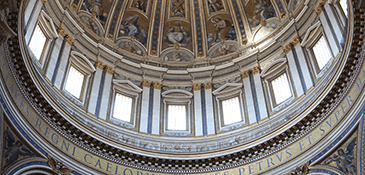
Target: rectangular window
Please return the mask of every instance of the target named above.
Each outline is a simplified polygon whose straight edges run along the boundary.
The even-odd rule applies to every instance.
[[[224,124],[225,125],[227,125],[242,121],[241,113],[240,104],[238,97],[237,97],[222,101],[223,116]]]
[[[348,7],[347,0],[340,0],[339,3],[346,17],[347,19],[348,17]]]
[[[313,50],[319,69],[322,70],[332,57],[332,55],[330,51],[329,47],[324,37],[322,36],[316,44],[314,45]]]
[[[85,76],[81,71],[77,70],[74,66],[70,66],[70,69],[67,78],[66,83],[65,90],[72,94],[74,96],[78,98],[80,98],[81,93],[84,81]]]
[[[167,129],[170,130],[185,130],[187,129],[186,106],[184,105],[168,105],[168,118]]]
[[[290,87],[288,79],[286,73],[284,73],[272,81],[272,88],[274,95],[276,104],[279,104],[292,96]]]
[[[125,96],[119,93],[117,93],[115,97],[114,110],[113,117],[119,119],[123,121],[130,122],[131,122],[132,103],[132,98]]]
[[[36,58],[36,59],[40,60],[45,44],[47,39],[45,35],[38,24],[35,29],[31,39],[30,42],[29,47],[32,52]]]

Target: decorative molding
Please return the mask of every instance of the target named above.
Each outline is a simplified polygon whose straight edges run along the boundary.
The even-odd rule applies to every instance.
[[[57,31],[59,35],[63,38],[66,38],[64,37],[68,34],[67,33],[62,27],[61,25],[58,29],[58,31]]]
[[[296,167],[293,172],[287,173],[284,175],[305,175],[309,173],[309,167],[310,163],[309,161],[307,162],[301,167]]]
[[[47,160],[48,158],[47,162],[48,164],[53,170],[54,171],[59,174],[64,175],[71,175],[71,173],[73,170],[69,168],[65,167],[63,163],[55,160],[54,158],[49,155],[51,154],[47,154]]]
[[[327,0],[321,0],[319,3],[318,7],[315,9],[315,13],[319,16],[322,12],[324,9],[324,5],[326,4]]]
[[[43,4],[47,3],[47,0],[41,0],[42,5]]]

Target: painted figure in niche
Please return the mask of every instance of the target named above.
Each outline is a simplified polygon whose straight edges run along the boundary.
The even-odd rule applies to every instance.
[[[146,13],[147,7],[147,5],[148,1],[146,0],[136,0],[134,4],[133,3],[133,7],[138,9],[144,12],[145,13]]]
[[[134,54],[141,55],[142,55],[142,51],[133,43],[129,41],[128,41],[120,45],[120,46],[122,49]]]
[[[166,60],[164,61],[172,61],[179,62],[186,61],[190,61],[190,60],[189,56],[180,52],[172,52],[174,53],[167,54],[164,59]]]
[[[337,151],[338,155],[335,155],[335,154],[324,162],[325,164],[329,164],[334,161],[335,161],[338,168],[342,171],[347,174],[356,174],[356,168],[353,164],[352,166],[352,161],[354,158],[353,154],[355,149],[357,137],[356,137],[351,141],[349,142],[345,148],[345,150],[341,149],[340,149]]]
[[[224,6],[222,0],[208,0],[208,4],[209,10],[211,13],[216,12],[222,10],[224,10]]]
[[[84,25],[98,35],[100,35],[100,31],[98,27],[95,27],[98,25],[94,24],[96,23],[92,21],[92,19],[86,16],[81,16],[80,18]]]
[[[85,9],[90,12],[92,17],[95,18],[99,19],[100,23],[104,26],[112,4],[112,0],[85,0],[83,4],[84,8]]]
[[[224,44],[216,50],[214,55],[213,56],[213,57],[217,57],[226,55],[232,53],[236,51],[236,48],[232,45],[228,45]]]
[[[189,33],[185,31],[184,27],[179,24],[181,23],[177,23],[169,29],[166,36],[166,40],[171,44],[176,44],[185,45],[189,43],[190,43],[190,35]]]
[[[255,30],[257,26],[261,24],[265,25],[265,21],[268,19],[276,16],[275,10],[270,0],[251,0],[245,7],[248,18],[248,21],[251,28],[251,30]]]
[[[215,17],[217,18],[211,19],[211,23],[214,24],[214,33],[208,33],[208,42],[210,46],[214,45],[216,43],[221,42],[225,40],[232,40],[236,39],[236,34],[234,28],[234,27],[231,22],[231,21],[223,19],[219,17]]]
[[[172,17],[185,17],[185,0],[172,0]]]
[[[139,23],[139,17],[138,15],[134,15],[134,16],[127,17],[122,23],[120,29],[120,33],[122,36],[126,36],[133,37],[142,43],[146,43],[147,37],[147,30],[143,29],[140,28]]]

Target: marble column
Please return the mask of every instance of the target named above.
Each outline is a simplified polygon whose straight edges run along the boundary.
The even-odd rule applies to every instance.
[[[212,88],[212,82],[208,82],[203,84],[204,88],[205,96],[206,121],[207,131],[207,135],[211,135],[216,134],[215,130],[215,126],[214,109],[213,103]]]
[[[195,136],[203,136],[203,125],[202,110],[201,93],[201,84],[193,84],[194,98],[194,120],[195,132]]]
[[[316,12],[320,19],[326,37],[329,45],[331,49],[334,56],[334,57],[338,54],[340,49],[338,44],[337,39],[332,30],[330,25],[331,25],[326,16],[325,12],[323,12],[324,10],[324,4],[321,4],[316,10]]]
[[[258,117],[258,121],[262,120],[268,117],[268,113],[264,93],[263,87],[260,74],[260,68],[258,67],[256,67],[252,69],[251,70],[253,82],[254,83],[252,83],[255,89],[254,91],[256,92],[255,94],[256,96],[257,104],[256,108],[258,108],[258,114],[257,112]]]
[[[52,81],[55,87],[61,90],[61,89],[65,75],[67,69],[68,63],[69,58],[71,50],[71,47],[75,40],[68,36],[66,36],[65,41],[68,44],[65,44],[60,57],[59,63],[57,64],[56,71],[55,75],[52,77]]]
[[[333,5],[329,3],[326,3],[324,7],[325,11],[326,11],[330,20],[330,22],[333,28],[336,38],[340,45],[344,42],[344,36],[342,31],[340,22],[338,18],[336,16]]]
[[[250,74],[249,70],[245,71],[246,72],[241,73],[241,75],[243,82],[243,87],[245,100],[247,105],[248,119],[249,120],[248,123],[250,124],[257,123],[257,118],[255,109],[255,105],[254,102],[253,93],[250,80]]]
[[[103,87],[100,101],[100,107],[99,111],[98,118],[105,120],[106,120],[108,112],[110,109],[110,99],[112,87],[113,74],[115,70],[113,67],[107,66],[105,68],[106,73],[104,79]]]
[[[152,82],[147,80],[143,80],[142,84],[143,88],[142,95],[141,114],[140,121],[140,132],[143,133],[148,133],[148,118],[149,104],[150,90],[151,84]]]
[[[307,60],[305,56],[303,48],[300,43],[301,41],[299,37],[298,37],[293,41],[294,49],[293,51],[296,53],[297,60],[299,64],[300,70],[301,70],[304,82],[305,88],[304,87],[305,91],[306,91],[312,87],[313,85],[313,81],[312,79],[310,70],[308,65]]]
[[[152,130],[151,134],[156,135],[160,135],[160,113],[161,95],[161,91],[162,83],[158,82],[153,82],[153,88],[154,86],[153,95],[153,106],[152,123]]]
[[[36,1],[30,17],[28,21],[30,21],[26,24],[25,33],[25,38],[24,38],[27,45],[28,45],[34,30],[38,22],[38,20],[42,7],[42,2],[40,1]]]
[[[297,65],[297,62],[293,52],[291,44],[285,46],[284,50],[286,54],[288,62],[289,70],[292,77],[293,83],[295,90],[296,93],[299,98],[303,93],[304,95],[304,89],[302,83],[300,74],[299,69]]]
[[[58,30],[58,32],[59,36],[55,39],[52,49],[50,51],[50,55],[48,59],[49,60],[48,65],[46,71],[46,78],[50,81],[51,81],[54,75],[58,60],[62,54],[61,53],[66,44],[64,40],[67,34],[66,35],[65,31],[61,26]]]
[[[88,108],[88,112],[94,115],[96,115],[97,114],[98,100],[100,100],[99,97],[99,91],[100,91],[102,87],[103,75],[103,73],[105,77],[104,70],[105,64],[101,62],[97,62],[96,65],[96,70],[94,73],[89,100]]]

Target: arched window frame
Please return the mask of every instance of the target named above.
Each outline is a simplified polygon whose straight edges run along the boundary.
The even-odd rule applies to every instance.
[[[192,134],[192,116],[192,107],[193,101],[192,103],[193,94],[185,90],[175,89],[171,89],[173,90],[168,90],[162,93],[163,113],[163,130],[164,134],[171,136],[187,136]],[[169,120],[168,111],[168,106],[170,105],[181,105],[185,106],[186,112],[186,129],[184,130],[172,130],[168,129],[168,118]]]
[[[294,101],[297,96],[294,90],[294,88],[291,75],[289,69],[286,58],[279,58],[272,63],[268,66],[262,71],[261,76],[265,85],[265,91],[267,94],[267,98],[269,102],[271,110],[271,111],[275,112],[279,111],[289,105],[293,101]],[[276,102],[273,85],[272,82],[283,74],[286,74],[291,95],[290,97],[279,103]]]
[[[63,82],[62,91],[65,96],[79,106],[83,106],[85,103],[86,95],[88,88],[90,78],[93,72],[97,71],[96,70],[92,63],[83,55],[77,52],[73,51],[72,51],[70,55],[69,61]],[[80,97],[76,97],[69,92],[65,89],[69,74],[69,73],[71,66],[73,67],[81,73],[84,74],[84,78],[80,94]]]
[[[342,0],[334,0],[333,3],[335,9],[340,22],[341,22],[341,24],[344,31],[347,21],[348,18],[347,18],[345,13],[341,5],[340,6],[340,1]],[[347,2],[348,4],[348,0],[346,0]],[[349,6],[348,7],[349,9]]]
[[[39,26],[46,38],[46,41],[42,50],[42,53],[39,59],[38,59],[33,55],[31,53],[31,57],[33,61],[39,68],[43,69],[46,61],[47,59],[48,53],[55,38],[59,37],[56,30],[52,19],[42,10],[40,14],[36,25],[35,26],[35,27]],[[33,35],[35,30],[34,28],[33,33],[29,41],[28,46],[28,48],[33,38]],[[30,47],[29,50],[31,52]]]
[[[111,101],[112,101],[110,113],[108,119],[107,117],[107,121],[114,124],[124,128],[130,129],[134,129],[136,128],[137,118],[137,111],[139,100],[141,95],[142,89],[130,81],[128,80],[115,80],[117,79],[113,80],[113,88]],[[119,94],[132,98],[131,116],[130,121],[124,121],[120,119],[114,117],[113,118],[115,105],[116,95]]]
[[[321,24],[319,20],[317,23],[309,28],[301,44],[305,49],[307,53],[307,59],[311,66],[310,66],[314,75],[314,79],[318,79],[324,76],[324,75],[327,71],[332,65],[335,57],[332,50],[330,46],[327,38],[324,32]],[[326,43],[329,51],[331,53],[332,57],[321,70],[318,65],[317,59],[314,53],[313,48],[322,37]]]
[[[242,83],[226,83],[226,84],[220,87],[214,91],[212,92],[214,96],[215,101],[214,102],[216,107],[215,109],[216,119],[219,123],[218,122],[219,131],[228,131],[233,130],[239,128],[248,124],[248,120],[247,105],[244,99],[243,89],[242,87]],[[232,99],[237,97],[239,101],[239,105],[241,116],[241,121],[229,124],[225,124],[225,120],[224,122],[225,117],[223,111],[223,107],[222,102],[226,100]]]

